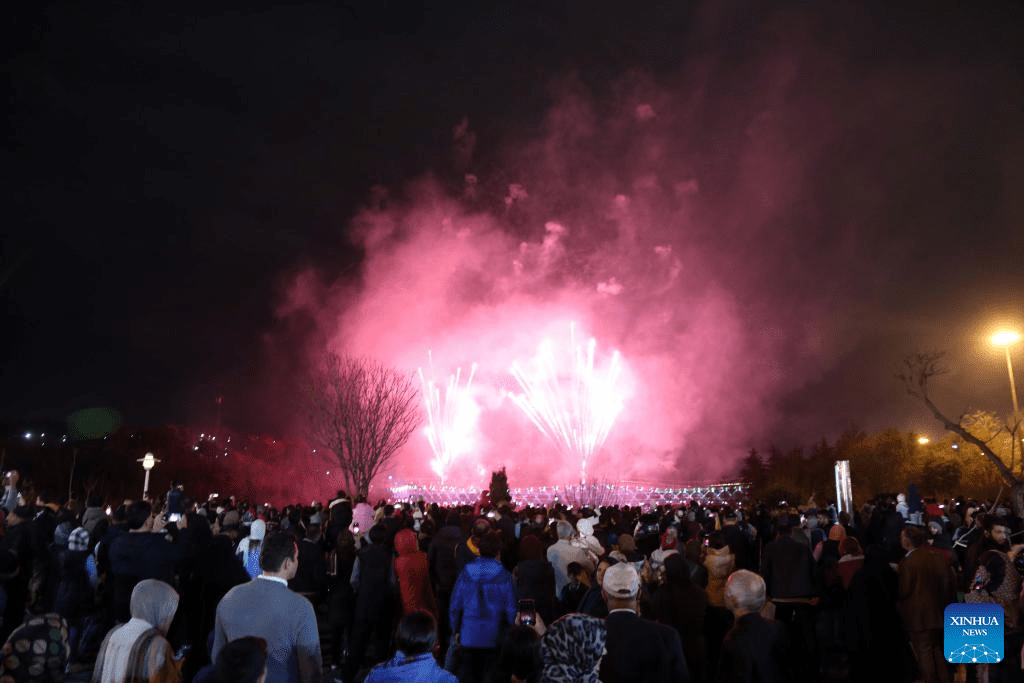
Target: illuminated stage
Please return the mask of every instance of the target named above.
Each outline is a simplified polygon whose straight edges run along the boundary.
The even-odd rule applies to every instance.
[[[572,507],[639,506],[646,509],[661,505],[678,505],[694,501],[703,505],[717,506],[742,504],[749,499],[749,484],[737,482],[696,485],[664,485],[658,486],[637,482],[622,482],[617,484],[600,483],[559,486],[545,486],[510,488],[513,504],[518,507],[526,505],[537,506],[560,502]],[[388,492],[393,502],[414,502],[419,500],[444,506],[473,505],[479,500],[481,489],[431,484],[405,482],[391,487]]]

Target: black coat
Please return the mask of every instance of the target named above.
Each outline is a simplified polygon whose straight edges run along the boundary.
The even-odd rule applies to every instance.
[[[675,629],[643,619],[631,611],[620,610],[610,612],[605,620],[607,630],[606,655],[602,660],[599,677],[602,683],[689,683],[692,679],[683,653],[680,639]]]
[[[819,595],[818,582],[812,555],[808,547],[787,535],[767,545],[761,573],[765,581],[769,598],[810,598]]]
[[[355,619],[359,622],[376,623],[380,620],[389,620],[394,606],[394,588],[392,584],[392,553],[382,544],[371,544],[358,552],[359,569],[358,584],[355,595]]]
[[[686,660],[695,680],[704,680],[706,668],[706,654],[705,621],[707,613],[708,603],[706,592],[694,584],[684,585],[661,585],[649,603],[653,611],[652,618],[660,623],[673,627],[680,636]]]
[[[546,623],[551,623],[554,611],[554,599],[555,581],[553,567],[546,559],[526,560],[520,561],[513,572],[516,592],[519,599],[529,598],[534,600],[536,608]],[[576,605],[572,605],[571,611],[575,611]]]
[[[297,573],[289,585],[292,590],[302,593],[316,593],[318,598],[326,593],[327,585],[326,569],[327,570],[325,554],[322,545],[318,542],[308,539],[304,539],[300,542],[298,555],[299,565]]]
[[[428,557],[431,577],[439,591],[443,593],[449,593],[453,590],[460,568],[456,562],[456,549],[465,542],[465,537],[460,527],[456,526],[444,526],[434,537],[428,549]]]
[[[793,680],[792,658],[784,626],[777,621],[764,619],[759,614],[747,614],[738,619],[723,641],[719,675],[721,683],[785,683]]]
[[[77,623],[90,614],[94,606],[94,593],[86,564],[89,554],[88,550],[74,551],[65,548],[58,552],[59,579],[55,597],[54,610],[70,622]]]

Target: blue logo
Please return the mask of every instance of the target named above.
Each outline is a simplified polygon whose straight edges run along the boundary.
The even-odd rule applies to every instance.
[[[955,603],[946,606],[944,614],[944,652],[946,660],[951,663],[998,663],[1004,658],[1004,612],[1001,605],[993,603]]]

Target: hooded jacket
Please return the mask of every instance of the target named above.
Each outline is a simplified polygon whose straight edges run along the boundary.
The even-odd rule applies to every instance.
[[[403,615],[419,610],[426,610],[438,618],[438,610],[430,579],[427,554],[419,550],[416,533],[410,529],[402,529],[395,535],[394,544],[396,555],[394,562],[395,579],[398,585],[402,603]]]
[[[366,679],[366,683],[399,683],[413,681],[424,683],[458,683],[458,679],[452,674],[444,670],[438,666],[431,653],[427,653],[410,657],[407,657],[399,650],[394,658],[373,668]]]
[[[720,549],[708,548],[704,560],[704,564],[708,571],[708,583],[706,588],[709,604],[716,607],[724,607],[724,592],[726,580],[735,567],[735,559],[727,544]]]
[[[481,557],[465,566],[458,578],[452,596],[450,607],[450,617],[453,633],[460,633],[460,644],[465,647],[484,648],[497,648],[502,631],[516,621],[516,599],[512,576],[497,559]]]

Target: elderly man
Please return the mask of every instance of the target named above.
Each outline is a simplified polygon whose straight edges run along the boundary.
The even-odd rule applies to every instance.
[[[689,682],[691,678],[676,629],[641,618],[637,612],[637,603],[640,586],[640,578],[635,568],[629,562],[610,566],[603,575],[602,590],[609,612],[605,620],[607,631],[606,648],[607,652],[601,663],[599,680],[620,683],[668,683]]]
[[[260,560],[262,572],[255,578],[230,590],[218,604],[216,612],[215,638],[211,657],[215,662],[220,652],[228,642],[246,636],[256,636],[267,640],[267,665],[266,680],[283,683],[304,683],[320,681],[322,672],[321,651],[316,618],[311,602],[288,588],[288,581],[294,577],[298,568],[298,548],[292,536],[287,531],[268,534],[263,541]]]
[[[596,568],[589,553],[585,550],[572,544],[571,540],[575,534],[575,530],[569,522],[560,519],[556,525],[558,541],[547,549],[546,558],[553,568],[555,576],[555,596],[561,595],[563,588],[571,581],[568,572],[568,565],[572,562],[577,562],[592,574]]]
[[[738,570],[729,576],[725,589],[725,605],[734,614],[734,624],[723,641],[719,674],[719,681],[743,683],[757,681],[765,683],[781,682],[794,680],[791,668],[791,656],[785,629],[779,622],[763,618],[759,613],[766,603],[766,585],[761,576],[748,570]]]

